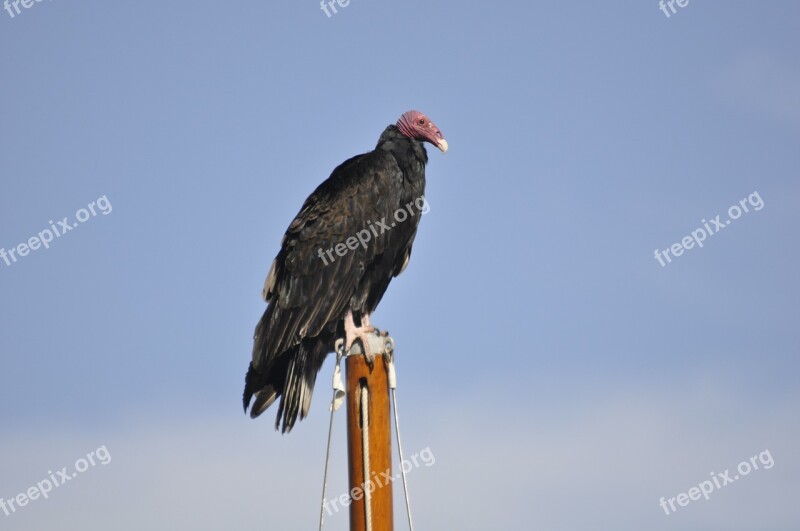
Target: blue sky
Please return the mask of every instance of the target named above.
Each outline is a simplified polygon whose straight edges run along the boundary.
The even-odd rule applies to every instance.
[[[410,267],[391,286],[373,320],[396,338],[404,444],[410,454],[429,447],[437,462],[408,476],[419,529],[686,530],[797,530],[799,346],[796,230],[800,221],[800,38],[796,30],[800,7],[795,2],[695,2],[666,17],[655,2],[381,2],[355,0],[328,18],[315,1],[275,4],[198,2],[40,2],[12,17],[0,10],[0,159],[0,248],[11,249],[104,196],[111,208],[9,265],[0,260],[0,425],[0,498],[9,499],[103,445],[112,459],[0,520],[0,529],[25,530],[57,525],[83,529],[310,529],[317,524],[332,360],[320,372],[310,416],[287,437],[272,431],[272,411],[254,422],[241,413],[240,397],[255,324],[263,311],[260,290],[283,233],[307,195],[344,159],[372,148],[383,128],[412,107],[425,111],[451,144],[447,155],[429,148],[427,197],[431,208],[422,221]],[[667,516],[657,504],[767,449],[775,463]],[[764,203],[663,267],[654,256],[756,191]],[[346,490],[343,414],[336,422],[331,493]],[[347,529],[345,513],[330,517],[326,529]]]

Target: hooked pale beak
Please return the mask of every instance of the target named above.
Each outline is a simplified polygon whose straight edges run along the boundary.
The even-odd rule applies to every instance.
[[[431,126],[434,131],[433,138],[429,140],[439,149],[440,149],[442,153],[446,153],[448,149],[448,144],[440,130],[435,126],[431,122]]]

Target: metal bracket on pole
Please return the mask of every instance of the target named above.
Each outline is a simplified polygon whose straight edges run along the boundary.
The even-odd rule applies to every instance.
[[[385,357],[392,358],[394,350],[394,342],[392,337],[388,335],[388,331],[379,331],[377,329],[368,336],[369,348],[373,355],[382,355]],[[345,339],[340,338],[335,341],[335,349],[337,353],[342,352],[344,357],[365,354],[360,339],[355,341],[348,352],[343,352],[344,346]]]

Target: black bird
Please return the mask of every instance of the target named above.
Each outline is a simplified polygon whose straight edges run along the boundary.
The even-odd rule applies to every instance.
[[[357,338],[367,348],[366,336],[374,330],[368,319],[379,303],[392,278],[400,274],[407,266],[421,215],[427,211],[424,195],[427,154],[422,142],[428,142],[446,153],[448,145],[439,128],[421,112],[412,110],[403,114],[395,125],[390,125],[383,131],[374,150],[346,160],[308,197],[283,237],[281,248],[268,273],[262,295],[268,306],[255,330],[252,358],[246,378],[243,400],[245,412],[255,396],[249,416],[256,418],[280,397],[275,427],[285,433],[291,430],[299,415],[301,419],[307,417],[316,376],[327,354],[333,351],[336,338],[345,336],[348,349]]]

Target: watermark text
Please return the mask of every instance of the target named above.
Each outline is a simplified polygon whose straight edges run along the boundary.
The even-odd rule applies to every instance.
[[[344,257],[348,252],[357,250],[360,244],[366,250],[367,244],[373,237],[377,238],[386,232],[397,226],[398,223],[402,223],[411,217],[415,216],[415,208],[423,215],[429,211],[430,207],[424,196],[420,196],[413,201],[409,201],[406,205],[396,210],[393,215],[394,220],[388,225],[385,217],[378,221],[368,221],[366,227],[359,231],[354,235],[349,237],[343,242],[338,243],[327,250],[320,248],[318,250],[318,256],[326,266],[332,263],[336,260],[334,253],[340,257]]]
[[[354,487],[351,491],[331,500],[325,499],[322,505],[329,515],[332,515],[341,509],[349,506],[353,500],[358,501],[362,499],[366,492],[371,493],[393,482],[401,477],[401,472],[391,475],[391,470],[387,469],[379,474],[373,471],[372,476],[359,487]],[[429,467],[433,466],[436,460],[430,448],[426,448],[406,459],[401,463],[404,472],[409,473],[413,468],[421,466],[420,461],[424,466]]]
[[[705,480],[672,498],[661,497],[659,504],[667,516],[672,514],[680,507],[685,507],[692,501],[698,500],[703,496],[707,501],[713,492],[748,475],[752,472],[759,469],[759,464],[766,470],[770,469],[775,465],[771,452],[767,449],[740,463],[735,471],[739,472],[732,477],[729,468],[722,473],[710,472],[711,480]]]
[[[0,248],[0,259],[9,267],[20,259],[26,256],[31,252],[43,248],[48,249],[55,238],[59,238],[68,232],[78,227],[99,214],[107,215],[112,212],[113,208],[106,195],[104,195],[83,208],[79,209],[75,215],[76,222],[72,224],[67,216],[55,223],[50,219],[49,224],[50,226],[24,242],[10,249]]]
[[[99,464],[104,466],[111,462],[111,456],[105,445],[103,445],[75,462],[73,472],[69,471],[67,466],[55,472],[48,470],[48,476],[26,490],[8,499],[0,498],[0,510],[8,517],[29,503],[40,498],[48,499],[53,489],[61,486],[77,477],[78,475]]]
[[[750,212],[748,205],[755,211],[761,210],[764,206],[764,202],[757,190],[741,200],[736,204],[730,206],[727,212],[729,218],[724,221],[720,219],[722,215],[718,215],[709,222],[702,218],[703,227],[698,228],[683,238],[679,243],[675,243],[663,250],[656,249],[653,255],[663,268],[675,258],[681,256],[685,250],[691,249],[695,246],[702,248],[706,239],[724,229],[733,221]]]

